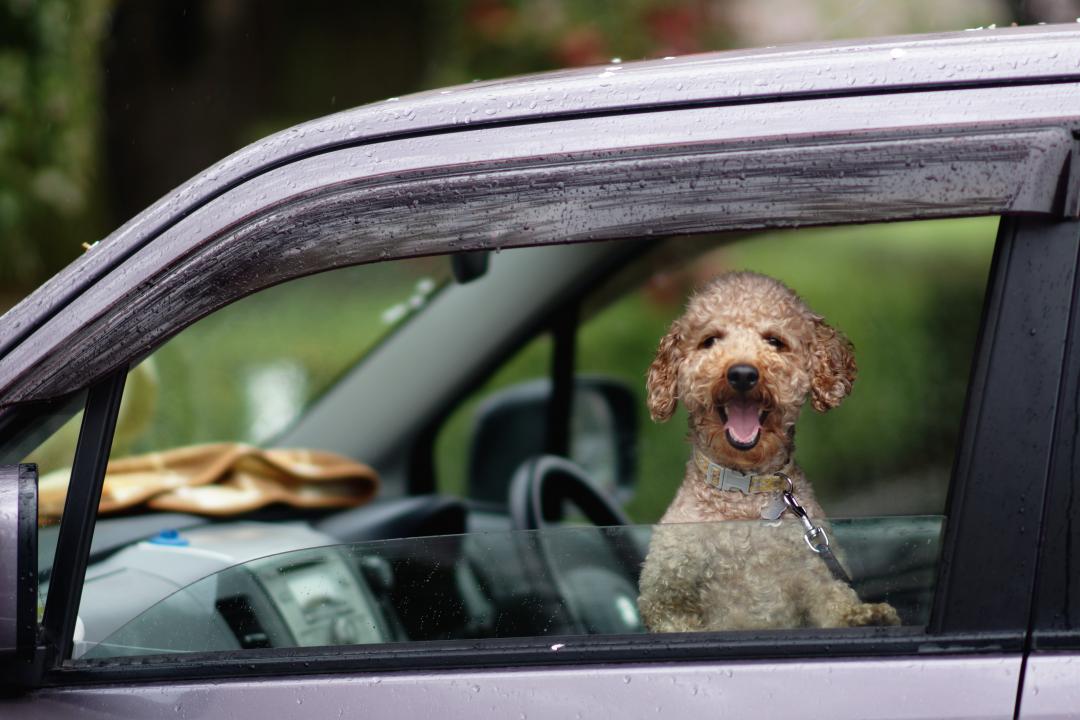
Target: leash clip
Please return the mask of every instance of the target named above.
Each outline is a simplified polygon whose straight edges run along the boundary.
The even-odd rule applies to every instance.
[[[775,475],[786,481],[788,487],[782,494],[783,502],[799,520],[805,529],[803,539],[812,551],[819,554],[829,548],[829,539],[824,529],[814,524],[803,507],[799,503],[793,492],[794,487],[793,482],[789,476],[781,472],[776,472]]]

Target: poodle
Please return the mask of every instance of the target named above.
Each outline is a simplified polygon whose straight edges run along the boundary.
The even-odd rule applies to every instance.
[[[648,371],[647,402],[653,421],[669,420],[680,399],[688,410],[691,451],[682,485],[654,531],[640,579],[639,611],[652,632],[673,632],[802,627],[838,627],[899,624],[897,612],[886,603],[864,603],[803,540],[804,527],[790,512],[784,517],[783,491],[788,490],[818,525],[825,516],[801,470],[793,463],[795,422],[807,397],[819,413],[837,406],[849,394],[857,372],[851,343],[780,281],[751,272],[723,274],[690,298],[685,313],[674,321]]]

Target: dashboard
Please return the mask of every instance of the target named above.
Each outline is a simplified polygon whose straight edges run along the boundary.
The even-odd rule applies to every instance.
[[[282,564],[271,559],[252,565],[253,572],[263,590],[268,594],[297,646],[349,645],[381,642],[387,640],[389,634],[376,601],[366,583],[345,554],[337,548],[330,547],[304,553],[303,560],[295,560]],[[242,622],[229,622],[235,634]]]
[[[358,644],[393,640],[398,633],[365,577],[365,570],[383,579],[389,571],[376,560],[354,556],[334,538],[303,523],[234,522],[204,525],[184,530],[164,530],[146,540],[133,543],[88,568],[79,615],[73,657],[101,657],[152,652],[183,652],[271,647]]]

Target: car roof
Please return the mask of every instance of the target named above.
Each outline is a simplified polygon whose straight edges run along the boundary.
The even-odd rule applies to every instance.
[[[752,105],[818,98],[864,97],[919,91],[1067,83],[1080,81],[1080,24],[964,32],[735,51],[603,66],[466,85],[383,101],[304,123],[250,145],[191,179],[139,214],[34,292],[0,319],[0,360],[87,290],[185,218],[235,188],[284,167],[339,150],[411,138],[425,138],[481,128],[550,123],[573,118],[597,118],[663,109]],[[0,382],[0,394],[12,385]],[[10,401],[0,395],[0,407]],[[55,396],[58,386],[44,394]]]

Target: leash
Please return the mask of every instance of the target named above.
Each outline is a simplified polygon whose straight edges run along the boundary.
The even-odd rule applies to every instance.
[[[751,475],[719,465],[695,448],[694,461],[699,471],[703,473],[706,485],[718,491],[737,491],[747,494],[755,493],[780,492],[780,496],[774,499],[761,513],[762,519],[771,522],[778,521],[788,510],[799,519],[805,530],[803,538],[809,548],[822,559],[835,579],[851,585],[851,580],[831,550],[828,536],[823,528],[812,521],[793,493],[794,483],[786,473],[779,471],[764,475]]]
[[[828,536],[823,527],[815,524],[793,494],[794,484],[789,476],[781,472],[776,472],[775,476],[786,481],[787,489],[782,492],[782,499],[786,510],[790,510],[801,522],[805,530],[803,538],[809,548],[821,558],[835,579],[839,580],[850,586],[851,580],[831,550]]]

